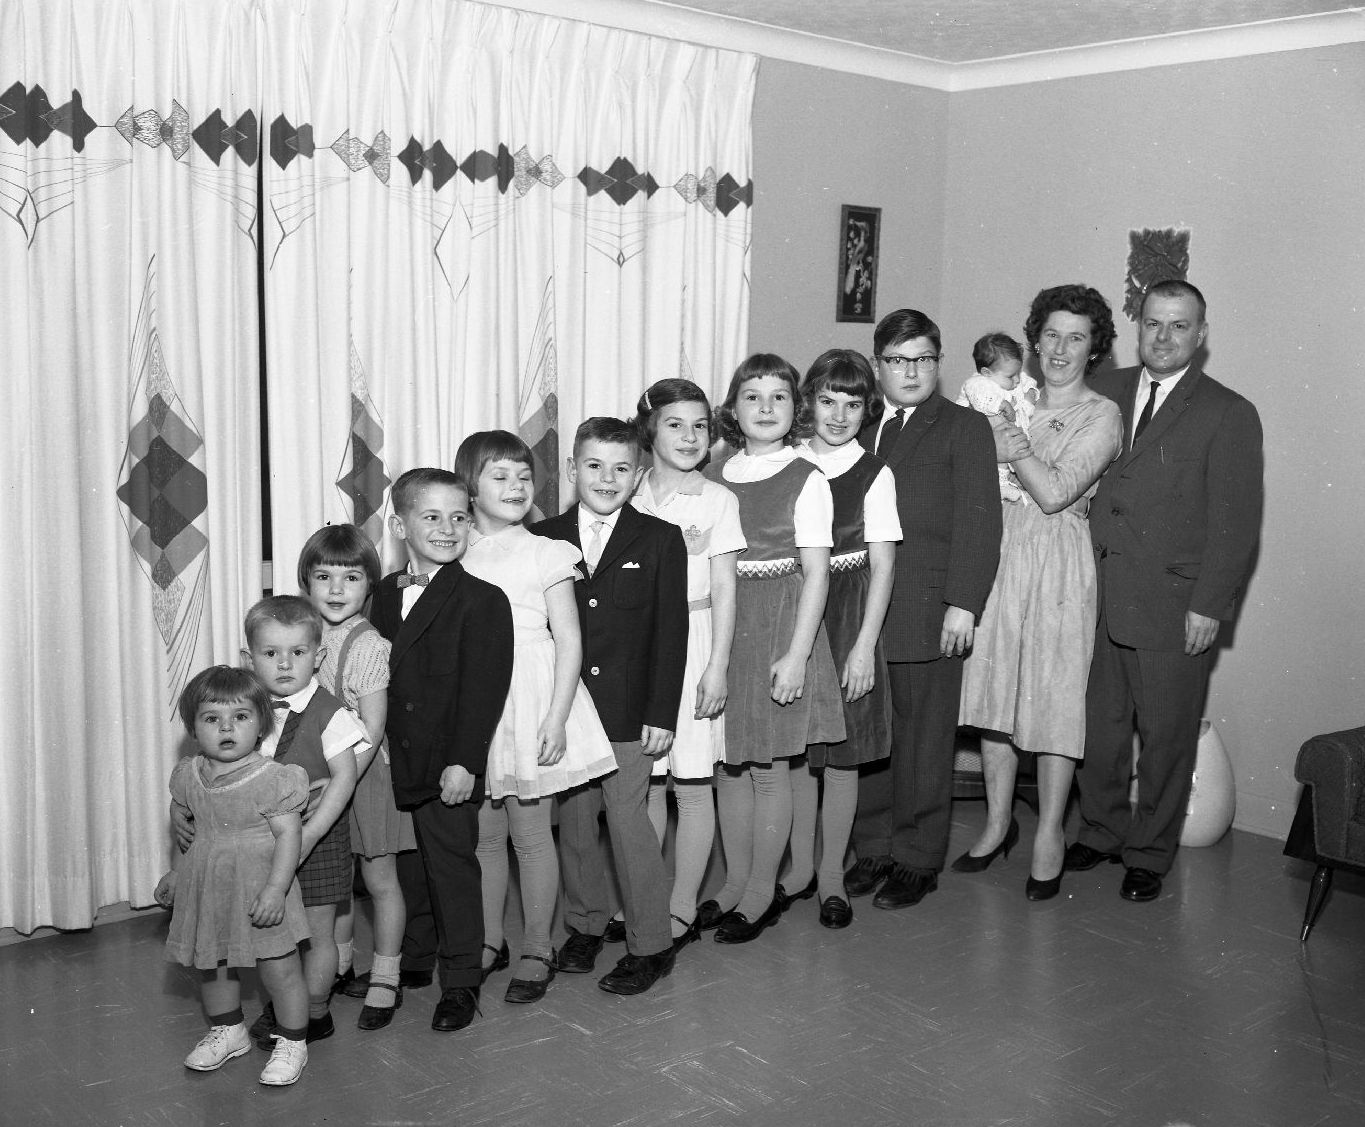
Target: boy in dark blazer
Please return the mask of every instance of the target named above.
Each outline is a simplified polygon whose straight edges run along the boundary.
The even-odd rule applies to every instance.
[[[937,390],[942,339],[936,323],[918,310],[902,309],[885,317],[874,332],[874,361],[884,398],[882,418],[862,431],[858,440],[888,464],[894,475],[903,540],[896,550],[894,590],[882,633],[893,705],[892,755],[860,777],[858,811],[852,838],[858,860],[845,877],[850,896],[866,895],[881,886],[873,906],[890,909],[912,906],[934,889],[945,859],[950,825],[952,767],[964,653],[970,648],[976,623],[992,587],[998,563],[1002,525],[994,438],[986,417],[946,400]]]
[[[509,601],[499,588],[467,574],[458,561],[466,549],[471,514],[467,489],[452,472],[426,467],[404,473],[393,486],[391,530],[407,549],[408,567],[381,580],[372,601],[370,621],[391,644],[386,730],[396,804],[412,813],[418,853],[399,853],[399,877],[408,912],[402,950],[401,983],[413,987],[429,984],[438,963],[443,993],[433,1016],[432,1029],[451,1032],[468,1026],[477,1010],[483,931],[480,870],[476,855],[479,806],[489,747],[508,693],[513,665],[513,626]]]
[[[572,973],[591,972],[609,919],[604,860],[599,844],[598,815],[605,801],[608,829],[621,890],[626,926],[627,954],[599,983],[602,989],[619,994],[640,994],[672,970],[675,952],[669,920],[668,882],[657,837],[647,816],[646,801],[654,758],[669,751],[679,710],[688,635],[685,543],[678,527],[637,511],[628,502],[642,475],[640,443],[632,423],[597,416],[579,426],[567,472],[579,501],[564,513],[534,525],[532,532],[572,543],[584,552],[584,580],[575,584],[583,644],[582,675],[615,752],[618,770],[610,776],[562,794],[559,799],[561,870],[569,938],[559,955],[558,969]]]
[[[1263,500],[1262,431],[1257,409],[1245,399],[1205,374],[1193,360],[1207,333],[1205,298],[1196,287],[1179,280],[1155,283],[1145,294],[1139,320],[1139,367],[1098,375],[1092,386],[1118,403],[1125,423],[1124,451],[1103,475],[1089,514],[1099,585],[1099,619],[1087,695],[1085,757],[1077,772],[1082,822],[1078,840],[1067,849],[1066,869],[1085,871],[1104,861],[1122,862],[1126,870],[1120,894],[1138,903],[1155,899],[1172,864],[1187,807],[1213,650],[1221,623],[1234,618],[1252,568],[1259,536]],[[1128,803],[1134,727],[1142,733],[1136,808]]]

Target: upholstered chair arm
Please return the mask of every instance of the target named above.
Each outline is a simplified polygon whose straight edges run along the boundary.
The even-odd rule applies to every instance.
[[[1322,857],[1350,864],[1365,864],[1365,727],[1315,736],[1301,746],[1295,768],[1296,780],[1313,787],[1313,815],[1317,851]]]

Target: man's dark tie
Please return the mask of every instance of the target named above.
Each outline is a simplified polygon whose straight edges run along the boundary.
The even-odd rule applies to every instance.
[[[430,580],[430,575],[427,573],[403,573],[398,576],[397,581],[397,588],[402,589],[414,585],[423,587],[427,586]]]
[[[1133,441],[1134,445],[1151,420],[1154,411],[1160,380],[1151,379],[1149,395],[1138,420],[1134,433]]]
[[[904,408],[898,408],[882,430],[877,443],[875,453],[879,457],[884,457],[901,433],[906,419],[906,413]]]

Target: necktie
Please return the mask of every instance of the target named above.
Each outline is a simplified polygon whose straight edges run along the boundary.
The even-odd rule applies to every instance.
[[[288,713],[283,725],[275,750],[274,757],[277,761],[283,761],[294,741],[300,718],[299,714],[291,709]]]
[[[271,704],[272,710],[286,709],[291,707],[287,699],[272,699]]]
[[[397,587],[401,589],[411,586],[418,586],[423,587],[427,586],[430,580],[430,575],[427,573],[403,573],[398,576],[397,581]]]
[[[1133,437],[1133,443],[1135,444],[1152,418],[1155,406],[1160,380],[1151,379],[1149,395],[1137,422]]]
[[[591,535],[584,554],[585,562],[590,576],[594,574],[601,557],[604,546],[604,531],[607,526],[605,521],[599,519],[592,522],[591,526]]]
[[[905,421],[906,413],[904,408],[898,408],[894,413],[891,420],[886,423],[882,430],[877,443],[875,453],[879,457],[883,457],[901,434]]]

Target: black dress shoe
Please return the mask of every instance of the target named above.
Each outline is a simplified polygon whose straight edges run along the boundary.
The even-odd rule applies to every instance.
[[[425,970],[400,970],[400,985],[405,989],[421,989],[431,985],[434,979],[433,969]]]
[[[927,869],[912,869],[897,863],[893,871],[872,901],[875,908],[892,910],[917,905],[927,894],[935,890],[937,886],[937,873]]]
[[[593,936],[579,932],[570,927],[568,939],[560,950],[557,959],[557,969],[565,973],[590,973],[594,968],[595,960],[604,943],[603,936]]]
[[[606,926],[603,937],[605,943],[618,943],[625,942],[627,937],[625,920],[611,919]]]
[[[985,855],[974,856],[968,851],[956,859],[951,866],[952,871],[959,873],[976,873],[986,870],[997,857],[1002,855],[1007,860],[1010,851],[1019,839],[1019,826],[1016,820],[1012,818],[1005,836],[997,846]]]
[[[819,921],[822,926],[832,929],[841,929],[849,926],[854,916],[850,904],[840,896],[831,896],[824,899],[820,907]]]
[[[1064,871],[1089,871],[1104,862],[1115,864],[1122,862],[1119,854],[1102,852],[1079,842],[1075,842],[1066,848],[1063,865]]]
[[[782,912],[787,911],[796,901],[813,898],[818,887],[818,880],[817,876],[813,876],[805,887],[794,893],[787,893],[782,883],[775,886],[782,901]]]
[[[248,1033],[253,1043],[258,1049],[269,1052],[273,1051],[277,1026],[272,1002],[267,1002],[261,1013],[248,1029]]]
[[[753,922],[737,910],[728,913],[719,925],[714,938],[716,943],[729,944],[747,943],[757,938],[763,930],[776,922],[782,915],[784,895],[778,890],[769,906]]]
[[[508,945],[505,940],[498,949],[486,943],[482,945],[483,949],[494,953],[494,960],[488,965],[481,968],[481,983],[485,982],[493,974],[507,968],[510,963],[510,951]]]
[[[344,994],[348,996],[355,996],[347,993],[347,988],[353,985],[357,977],[353,967],[348,967],[346,971],[336,976],[331,989],[331,995]]]
[[[602,990],[620,995],[636,995],[649,990],[659,979],[668,975],[673,969],[675,956],[674,947],[670,946],[661,952],[645,956],[638,956],[627,953],[614,968],[597,983]]]
[[[676,915],[672,914],[670,918],[684,925],[685,930],[679,935],[673,938],[672,948],[675,955],[680,952],[688,945],[700,939],[701,931],[699,920],[695,919],[689,924]]]
[[[1046,880],[1035,879],[1031,875],[1027,878],[1025,891],[1027,899],[1031,901],[1043,901],[1051,899],[1057,895],[1061,886],[1062,876],[1060,872],[1056,877]]]
[[[445,988],[434,1012],[431,1025],[433,1030],[445,1032],[463,1029],[469,1025],[478,1011],[479,988],[459,987]]]
[[[872,893],[891,873],[895,866],[892,857],[885,856],[859,859],[845,874],[844,883],[846,893],[851,897],[858,897]]]
[[[715,899],[708,899],[700,904],[697,911],[696,922],[701,931],[707,931],[715,929],[727,913]]]
[[[1162,890],[1162,875],[1144,868],[1128,868],[1121,886],[1120,894],[1124,899],[1135,902],[1147,902],[1158,898]]]
[[[555,956],[552,951],[550,958],[534,955],[523,955],[522,959],[529,959],[541,962],[547,967],[547,976],[540,980],[526,980],[515,978],[510,980],[503,1000],[509,1003],[520,1004],[537,1002],[544,997],[556,973]]]
[[[395,1012],[402,1004],[402,988],[386,983],[375,983],[373,988],[393,991],[393,1005],[384,1007],[366,1005],[362,1007],[357,1023],[357,1028],[363,1031],[374,1031],[385,1027],[390,1023]]]
[[[331,1037],[335,1031],[334,1019],[329,1011],[319,1018],[309,1018],[306,1031],[306,1043],[310,1044]]]

